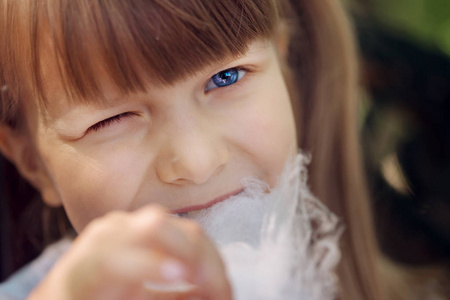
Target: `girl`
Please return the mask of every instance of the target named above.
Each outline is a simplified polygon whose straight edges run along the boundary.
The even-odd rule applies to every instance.
[[[196,225],[188,220],[166,216],[168,212],[183,213],[205,208],[240,192],[242,177],[254,176],[273,186],[295,144],[312,154],[310,182],[314,193],[346,222],[346,231],[342,239],[342,261],[338,269],[341,299],[384,299],[383,290],[379,278],[376,250],[360,161],[356,129],[356,69],[354,47],[350,30],[338,1],[236,0],[232,1],[188,0],[127,1],[81,0],[0,0],[0,61],[1,111],[0,149],[28,181],[39,190],[45,203],[53,207],[63,206],[78,236],[72,246],[31,293],[30,299],[144,299],[142,280],[166,282],[185,280],[198,286],[190,295],[214,299],[230,299],[231,291],[217,250]],[[293,112],[297,120],[297,132],[294,123]]]

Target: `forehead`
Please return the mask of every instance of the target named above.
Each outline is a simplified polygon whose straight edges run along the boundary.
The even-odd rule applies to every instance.
[[[144,1],[138,0],[104,2],[97,0],[46,0],[47,6],[43,5],[36,9],[35,35],[32,35],[35,61],[31,62],[33,89],[42,107],[55,106],[55,102],[49,103],[49,95],[63,95],[68,101],[79,103],[103,102],[110,96],[106,94],[112,87],[120,94],[143,92],[150,86],[169,86],[225,59],[241,57],[248,50],[248,46],[252,41],[271,38],[277,22],[277,11],[275,1],[263,0],[235,0],[231,1],[177,0]]]

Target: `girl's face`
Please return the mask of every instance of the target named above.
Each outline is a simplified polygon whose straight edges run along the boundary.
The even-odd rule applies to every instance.
[[[49,98],[52,104],[45,112],[36,113],[36,109],[28,108],[27,112],[37,125],[33,134],[47,179],[51,184],[52,193],[44,193],[44,198],[53,205],[62,204],[76,230],[80,231],[92,220],[114,210],[131,211],[151,203],[161,204],[173,212],[183,212],[202,208],[242,190],[241,178],[252,176],[264,180],[271,186],[275,185],[286,160],[296,147],[294,118],[287,88],[283,78],[276,49],[271,43],[256,42],[251,44],[248,53],[240,58],[213,65],[172,86],[162,88],[150,87],[146,93],[121,96],[105,83],[107,105],[69,104],[59,86],[57,76],[45,78],[50,89]]]

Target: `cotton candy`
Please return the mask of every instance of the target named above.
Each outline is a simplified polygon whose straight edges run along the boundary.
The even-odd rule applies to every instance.
[[[292,160],[288,161],[276,187],[270,190],[266,184],[254,178],[247,178],[243,180],[244,191],[237,195],[206,209],[187,216],[199,222],[210,237],[215,241],[223,258],[236,300],[271,300],[280,299],[321,300],[336,299],[338,280],[335,273],[335,268],[340,259],[339,240],[342,230],[338,218],[333,214],[318,200],[312,195],[307,185],[307,173],[306,164],[310,161],[305,155],[299,154]]]

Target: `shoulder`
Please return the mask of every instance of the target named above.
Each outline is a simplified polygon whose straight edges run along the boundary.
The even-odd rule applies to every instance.
[[[22,268],[2,283],[0,283],[0,300],[20,300],[25,299],[31,291],[35,288],[61,256],[67,251],[71,244],[72,240],[68,238],[65,238],[46,248],[46,249],[38,258]]]

